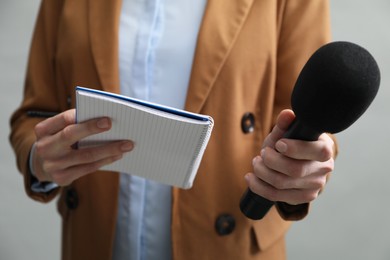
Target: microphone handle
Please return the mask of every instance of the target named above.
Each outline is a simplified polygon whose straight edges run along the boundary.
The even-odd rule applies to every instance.
[[[254,220],[258,220],[263,218],[274,204],[274,202],[260,196],[253,192],[248,188],[241,198],[240,203],[240,208],[243,214],[247,217]],[[292,123],[287,131],[283,137],[285,138],[301,140],[308,141],[317,141],[321,133],[312,129],[297,119],[295,119]]]

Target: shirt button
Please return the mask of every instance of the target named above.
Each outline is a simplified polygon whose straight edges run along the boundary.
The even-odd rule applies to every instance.
[[[253,113],[248,112],[244,114],[241,120],[241,126],[243,133],[247,134],[253,132],[254,130],[255,122],[255,118],[253,114]]]
[[[75,189],[71,188],[66,191],[65,201],[68,208],[73,210],[77,208],[79,203],[78,195]]]
[[[216,220],[215,225],[216,232],[221,236],[228,235],[232,233],[235,227],[235,221],[234,217],[228,214],[222,214],[224,215],[220,215]]]

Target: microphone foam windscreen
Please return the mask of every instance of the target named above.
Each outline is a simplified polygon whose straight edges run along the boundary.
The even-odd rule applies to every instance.
[[[345,129],[355,122],[365,111],[369,106],[375,97],[378,91],[380,82],[380,73],[378,65],[370,53],[363,48],[353,43],[347,42],[332,42],[321,47],[312,55],[302,70],[298,78],[291,97],[292,107],[298,119],[319,132],[337,133]]]

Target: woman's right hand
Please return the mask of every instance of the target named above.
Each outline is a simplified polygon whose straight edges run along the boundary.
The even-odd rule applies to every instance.
[[[88,136],[106,131],[111,128],[111,121],[108,117],[93,119],[82,123],[76,124],[75,115],[75,109],[71,109],[43,121],[36,125],[35,132],[37,139],[32,151],[33,169],[36,178],[41,182],[47,181],[56,183],[60,186],[64,186],[68,185],[78,178],[93,172],[104,166],[122,158],[123,153],[131,151],[134,146],[132,141],[127,140],[111,142],[100,146],[80,149],[75,149],[74,146],[78,141]]]

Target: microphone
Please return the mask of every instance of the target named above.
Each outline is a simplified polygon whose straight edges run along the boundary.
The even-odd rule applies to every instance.
[[[315,51],[304,66],[295,84],[291,98],[291,105],[296,117],[285,134],[285,138],[309,141],[315,141],[323,133],[338,133],[352,125],[368,108],[374,99],[378,91],[380,83],[380,70],[373,56],[365,48],[353,43],[341,41],[326,44]],[[240,208],[244,215],[253,220],[262,219],[275,203],[254,193],[248,188],[241,199]]]

